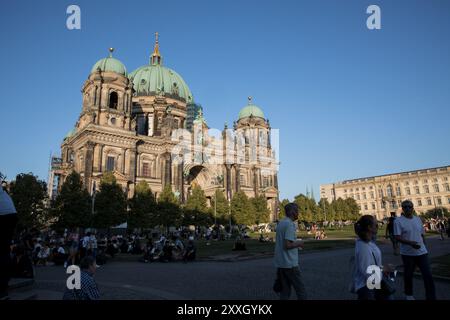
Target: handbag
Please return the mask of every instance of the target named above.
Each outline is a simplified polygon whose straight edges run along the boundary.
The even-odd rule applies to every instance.
[[[383,274],[382,277],[380,284],[381,295],[384,297],[387,297],[395,293],[396,291],[395,281],[387,277]],[[378,265],[377,261],[373,252],[372,250],[372,254],[376,265]]]

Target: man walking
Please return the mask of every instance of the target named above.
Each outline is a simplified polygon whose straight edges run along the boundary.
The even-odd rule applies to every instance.
[[[298,219],[298,206],[294,203],[290,203],[285,206],[285,211],[286,217],[278,223],[276,230],[276,239],[274,261],[275,266],[277,269],[277,275],[281,283],[280,300],[288,300],[291,293],[291,286],[294,287],[298,299],[303,300],[307,298],[299,267],[298,248],[303,248],[303,242],[296,239],[296,230],[294,222]]]
[[[392,242],[394,255],[398,256],[399,255],[398,248],[398,244],[396,238],[395,240],[394,231],[394,223],[396,218],[396,214],[395,212],[391,212],[391,216],[388,221],[388,225],[387,223],[385,238],[388,239],[388,237],[391,241]]]
[[[424,237],[424,231],[421,219],[414,215],[414,207],[412,201],[406,199],[402,204],[403,215],[395,220],[394,229],[394,234],[397,240],[401,244],[400,249],[400,253],[403,261],[404,269],[404,289],[407,300],[414,300],[413,293],[413,274],[416,266],[420,269],[424,282],[427,300],[434,300],[436,299],[434,282],[432,276],[430,266],[428,259],[428,252],[425,246]]]
[[[15,207],[11,198],[6,190],[6,183],[2,182],[0,189],[0,300],[8,299],[8,284],[10,279],[11,269],[10,246],[13,235],[17,222],[17,216]]]

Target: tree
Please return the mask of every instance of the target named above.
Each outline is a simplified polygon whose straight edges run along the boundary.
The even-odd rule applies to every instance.
[[[285,211],[285,206],[289,203],[291,202],[287,199],[283,199],[280,204],[279,207],[279,215],[278,220],[280,220],[286,216]]]
[[[265,197],[266,196],[261,195],[259,196],[251,199],[255,214],[255,222],[256,224],[265,223],[269,222],[270,216],[270,211],[267,206],[267,201]]]
[[[158,199],[157,210],[157,220],[158,224],[166,227],[173,226],[179,226],[181,222],[182,216],[182,212],[178,200],[172,190],[170,185],[166,185],[160,195]]]
[[[136,186],[134,195],[132,199],[130,199],[129,204],[130,210],[128,214],[128,228],[149,228],[157,225],[156,212],[157,207],[155,198],[147,182],[141,180]]]
[[[252,203],[248,198],[246,194],[242,191],[237,191],[234,195],[231,201],[231,209],[232,219],[238,224],[251,225],[255,223],[255,214],[254,209]]]
[[[84,186],[80,176],[77,172],[73,171],[66,178],[56,199],[52,205],[52,217],[56,219],[55,223],[55,227],[59,229],[68,228],[72,229],[78,227],[85,228],[89,227],[92,221],[91,202],[91,198],[87,190]]]
[[[211,209],[213,217],[214,215],[214,209],[216,209],[218,223],[223,224],[227,224],[229,220],[229,203],[225,196],[224,192],[220,191],[221,190],[217,190],[215,191],[215,195],[213,198],[211,202]],[[216,203],[217,200],[217,205]]]
[[[11,197],[14,203],[17,212],[18,220],[17,227],[19,231],[25,228],[40,227],[45,223],[46,213],[45,201],[47,200],[46,183],[31,173],[26,174],[22,173],[17,175],[15,181],[12,182],[10,186]]]
[[[208,211],[207,204],[207,200],[204,192],[199,185],[193,186],[191,195],[188,198],[185,206],[183,224],[186,225],[201,225],[203,226],[211,224],[211,218]]]
[[[445,218],[450,218],[450,213],[448,209],[444,207],[436,207],[438,208],[434,208],[427,211],[426,212],[423,216],[428,219],[432,218],[436,219],[440,219],[444,215]]]
[[[95,212],[93,222],[93,226],[97,228],[109,228],[120,224],[126,221],[127,217],[127,198],[121,186],[117,184],[114,176],[110,171],[102,177],[100,184],[100,190],[96,196],[95,201]]]
[[[314,199],[312,199],[302,194],[299,195],[294,198],[294,202],[298,205],[299,209],[299,220],[309,222],[313,222],[317,211],[317,205]]]
[[[347,214],[345,218],[345,220],[350,220],[354,221],[359,219],[360,215],[360,210],[358,205],[356,201],[352,198],[348,198],[344,200],[346,206],[346,210]]]
[[[332,205],[333,208],[335,213],[335,220],[344,220],[346,216],[347,206],[345,202],[342,198],[338,198],[337,200],[333,200]]]

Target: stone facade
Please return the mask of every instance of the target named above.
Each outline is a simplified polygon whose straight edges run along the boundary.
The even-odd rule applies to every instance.
[[[321,185],[321,197],[331,201],[338,198],[354,198],[359,205],[361,214],[370,214],[375,215],[379,219],[390,216],[391,212],[401,213],[401,202],[407,199],[412,200],[414,204],[416,212],[423,213],[430,209],[438,207],[444,207],[450,210],[450,166],[445,167],[431,168],[364,178],[359,178],[325,185]]]
[[[93,70],[82,87],[82,110],[74,129],[64,140],[61,146],[61,156],[50,175],[57,178],[59,188],[69,173],[74,170],[80,173],[87,188],[91,193],[106,171],[111,171],[129,197],[133,197],[135,185],[141,181],[146,181],[157,197],[166,185],[170,185],[172,189],[183,203],[188,199],[193,184],[200,184],[210,202],[217,190],[221,190],[229,200],[236,191],[243,190],[250,198],[262,194],[267,198],[272,220],[276,219],[278,200],[277,164],[270,143],[271,130],[268,120],[251,115],[238,120],[232,129],[225,128],[219,132],[223,139],[218,139],[211,136],[201,109],[195,110],[195,120],[189,119],[189,130],[186,130],[188,117],[187,108],[194,103],[180,96],[175,82],[172,87],[172,94],[168,94],[162,89],[147,94],[137,93],[133,78],[128,75],[108,69],[108,61],[101,63],[102,59],[96,65],[104,66]],[[155,65],[160,63],[158,42],[150,62]],[[211,155],[216,160],[210,162]],[[59,189],[51,187],[50,191]],[[260,156],[254,157],[255,152]]]

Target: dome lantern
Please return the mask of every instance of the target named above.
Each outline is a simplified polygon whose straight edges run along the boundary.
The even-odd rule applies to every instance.
[[[159,51],[159,35],[157,31],[155,34],[155,43],[154,50],[150,58],[150,64],[153,65],[161,65],[162,61],[162,57]]]

